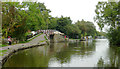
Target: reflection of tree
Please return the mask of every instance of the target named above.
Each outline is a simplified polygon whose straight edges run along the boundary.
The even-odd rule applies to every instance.
[[[48,52],[54,52],[54,43],[50,43],[50,51]]]
[[[93,42],[82,42],[78,43],[77,44],[75,43],[69,44],[69,47],[64,46],[61,51],[57,52],[55,55],[56,59],[61,62],[61,64],[70,62],[71,56],[75,54],[80,55],[82,55],[82,57],[90,55],[94,52],[92,51],[95,51],[95,43]]]
[[[28,66],[33,67],[48,67],[50,60],[55,57],[58,60],[56,61],[60,61],[61,64],[65,63],[69,63],[71,59],[71,56],[75,55],[82,56],[82,57],[91,55],[95,50],[95,43],[93,42],[82,42],[78,43],[77,44],[75,43],[70,44],[64,43],[56,43],[52,44],[49,46],[45,46],[34,48],[27,50],[23,50],[25,51],[18,52],[18,54],[14,55],[13,56],[9,61],[10,62],[6,63],[11,65],[5,65],[8,66],[18,66],[22,67],[26,66],[30,67]]]
[[[90,55],[94,52],[92,51],[95,51],[95,42],[94,41],[92,42],[88,42],[87,41],[83,42],[78,43],[78,45],[74,46],[76,45],[72,45],[70,46],[72,50],[73,54],[81,55],[82,57]]]
[[[67,52],[66,52],[68,48],[69,50],[68,46],[68,43],[54,43],[52,44],[51,42],[50,47],[49,54],[50,52],[54,54],[54,58],[55,56],[57,60],[61,62],[61,64],[66,62],[66,64],[69,60],[70,62],[70,55],[69,54],[71,53]],[[53,56],[52,55],[52,57],[53,57]]]
[[[109,61],[108,62],[105,62],[105,60],[102,61],[105,62],[104,64],[100,63],[101,58],[100,58],[98,63],[99,65],[98,66],[102,66],[103,65],[103,67],[119,67],[120,66],[120,55],[119,54],[120,53],[117,48],[114,47],[110,47],[108,54],[109,55],[108,58],[109,58]],[[100,63],[100,64],[99,63]]]
[[[61,64],[66,63],[68,63],[69,62],[71,58],[69,57],[71,57],[71,53],[66,51],[68,50],[66,49],[63,50],[59,52],[57,52],[55,56],[58,61],[60,61]]]
[[[103,67],[104,65],[104,61],[102,57],[101,57],[98,62],[97,65],[99,67]]]
[[[48,67],[49,59],[50,61],[50,56],[46,55],[47,53],[46,51],[44,54],[44,51],[48,50],[46,49],[47,47],[46,46],[41,49],[44,49],[40,51],[39,48],[34,48],[22,51],[19,52],[14,55],[6,62],[4,66],[11,67]]]

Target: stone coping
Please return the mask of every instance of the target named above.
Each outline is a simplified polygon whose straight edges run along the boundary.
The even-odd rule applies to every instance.
[[[18,47],[12,48],[7,50],[7,52],[5,52],[5,55],[4,53],[2,57],[0,57],[0,67],[2,67],[9,57],[15,53],[21,50],[23,50],[31,48],[40,46],[47,45],[47,44],[46,40],[45,42],[43,42],[39,44],[25,44],[24,46],[24,44]]]
[[[31,41],[27,43],[20,44],[12,45],[4,47],[1,47],[0,49],[2,52],[2,54],[0,54],[0,68],[2,68],[2,67],[6,61],[7,61],[10,56],[17,52],[21,50],[23,50],[31,48],[45,45],[49,44],[49,40],[47,40],[43,37],[47,35],[43,34],[37,37]],[[4,52],[3,53],[3,51],[4,51]]]

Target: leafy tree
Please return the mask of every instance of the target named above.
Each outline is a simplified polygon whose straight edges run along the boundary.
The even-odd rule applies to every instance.
[[[22,40],[26,39],[26,34],[28,30],[35,31],[41,29],[55,29],[60,31],[61,32],[66,34],[64,35],[68,35],[71,38],[77,38],[77,36],[81,37],[81,32],[84,36],[89,35],[94,35],[96,31],[95,28],[94,24],[93,23],[88,21],[84,21],[84,20],[76,22],[76,24],[72,24],[72,19],[71,21],[70,17],[65,17],[61,16],[60,18],[56,17],[53,17],[50,15],[49,14],[51,11],[45,7],[44,3],[34,2],[21,2],[23,3],[15,2],[3,2],[2,5],[2,20],[3,22],[2,27],[3,37],[12,36],[13,38],[17,38],[18,40]]]
[[[32,30],[45,29],[47,29],[47,24],[49,21],[50,14],[49,16],[50,11],[48,8],[47,10],[44,4],[44,3],[28,2],[26,3],[27,2],[23,2],[24,6],[25,4],[27,8],[28,6],[28,8],[27,12],[26,10],[27,14],[29,14],[27,22],[29,23],[30,27],[29,26],[30,30]]]
[[[92,22],[81,20],[83,21],[78,21],[75,23],[79,28],[80,29],[82,34],[84,34],[81,36],[87,36],[87,35],[91,36],[89,35],[94,36],[96,32],[96,30],[94,24]]]
[[[56,30],[59,30],[61,32],[65,32],[65,26],[67,26],[67,25],[72,23],[71,19],[69,18],[71,17],[66,17],[60,16],[62,17],[57,19],[57,24],[58,24],[56,28]]]
[[[65,27],[66,28],[65,32],[66,30],[65,34],[69,36],[71,38],[77,38],[78,35],[80,38],[81,31],[78,27],[78,26],[74,24],[70,24]]]
[[[2,25],[2,29],[3,35],[4,37],[11,36],[14,38],[18,38],[16,39],[21,40],[25,39],[25,34],[28,30],[32,30],[35,31],[41,29],[47,29],[47,24],[49,24],[50,23],[49,18],[50,17],[52,17],[48,14],[52,11],[48,10],[50,9],[46,9],[46,5],[45,7],[44,3],[30,2],[21,2],[23,3],[15,2],[3,2],[2,5],[2,21],[3,21]]]
[[[25,11],[19,11],[21,10],[16,7],[20,7],[20,6],[19,2],[3,2],[2,5],[3,5],[2,10],[2,27],[3,31],[2,29],[3,35],[5,37],[10,36],[15,37],[12,35],[16,35],[16,38],[22,37],[26,31],[27,30],[26,27],[25,19],[26,21],[26,16],[24,12]],[[22,31],[17,30],[19,29]],[[15,34],[18,33],[20,34]]]
[[[98,24],[101,29],[101,31],[105,24],[106,25],[107,25],[111,27],[111,30],[113,27],[113,29],[118,27],[120,23],[119,19],[120,21],[120,11],[119,13],[120,9],[119,6],[120,8],[120,2],[107,2],[109,3],[105,2],[98,2],[98,5],[96,5],[96,11],[95,9],[96,15],[94,19]]]
[[[58,27],[57,20],[57,16],[56,18],[52,17],[48,20],[50,20],[50,22],[48,26],[49,29],[56,29],[57,25]]]
[[[96,21],[100,28],[102,31],[102,29],[104,26],[105,25],[109,26],[110,27],[108,31],[108,37],[110,41],[110,43],[115,45],[119,45],[120,40],[117,38],[120,38],[119,34],[120,36],[119,32],[120,24],[120,1],[118,2],[98,2],[98,4],[96,6],[96,11],[95,9],[96,15],[94,19]]]

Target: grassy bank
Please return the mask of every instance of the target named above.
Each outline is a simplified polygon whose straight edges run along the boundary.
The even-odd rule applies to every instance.
[[[0,56],[3,56],[4,53],[8,51],[6,50],[0,50]]]
[[[44,33],[41,33],[39,34],[35,36],[34,36],[26,41],[21,41],[18,43],[17,44],[26,43],[30,41],[39,36]],[[0,47],[4,47],[9,45],[8,44],[0,44]],[[12,45],[14,45],[17,43],[12,43]]]
[[[0,48],[1,47],[9,46],[7,44],[0,44]]]
[[[39,36],[44,33],[41,33],[39,34],[35,36],[34,36],[26,41],[21,41],[18,43],[26,43],[30,41]]]

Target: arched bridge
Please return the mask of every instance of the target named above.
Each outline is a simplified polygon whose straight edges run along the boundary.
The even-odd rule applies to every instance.
[[[39,30],[39,32],[42,32],[48,36],[48,39],[50,39],[50,42],[61,42],[65,41],[64,35],[65,37],[64,33],[62,33],[56,30]]]

